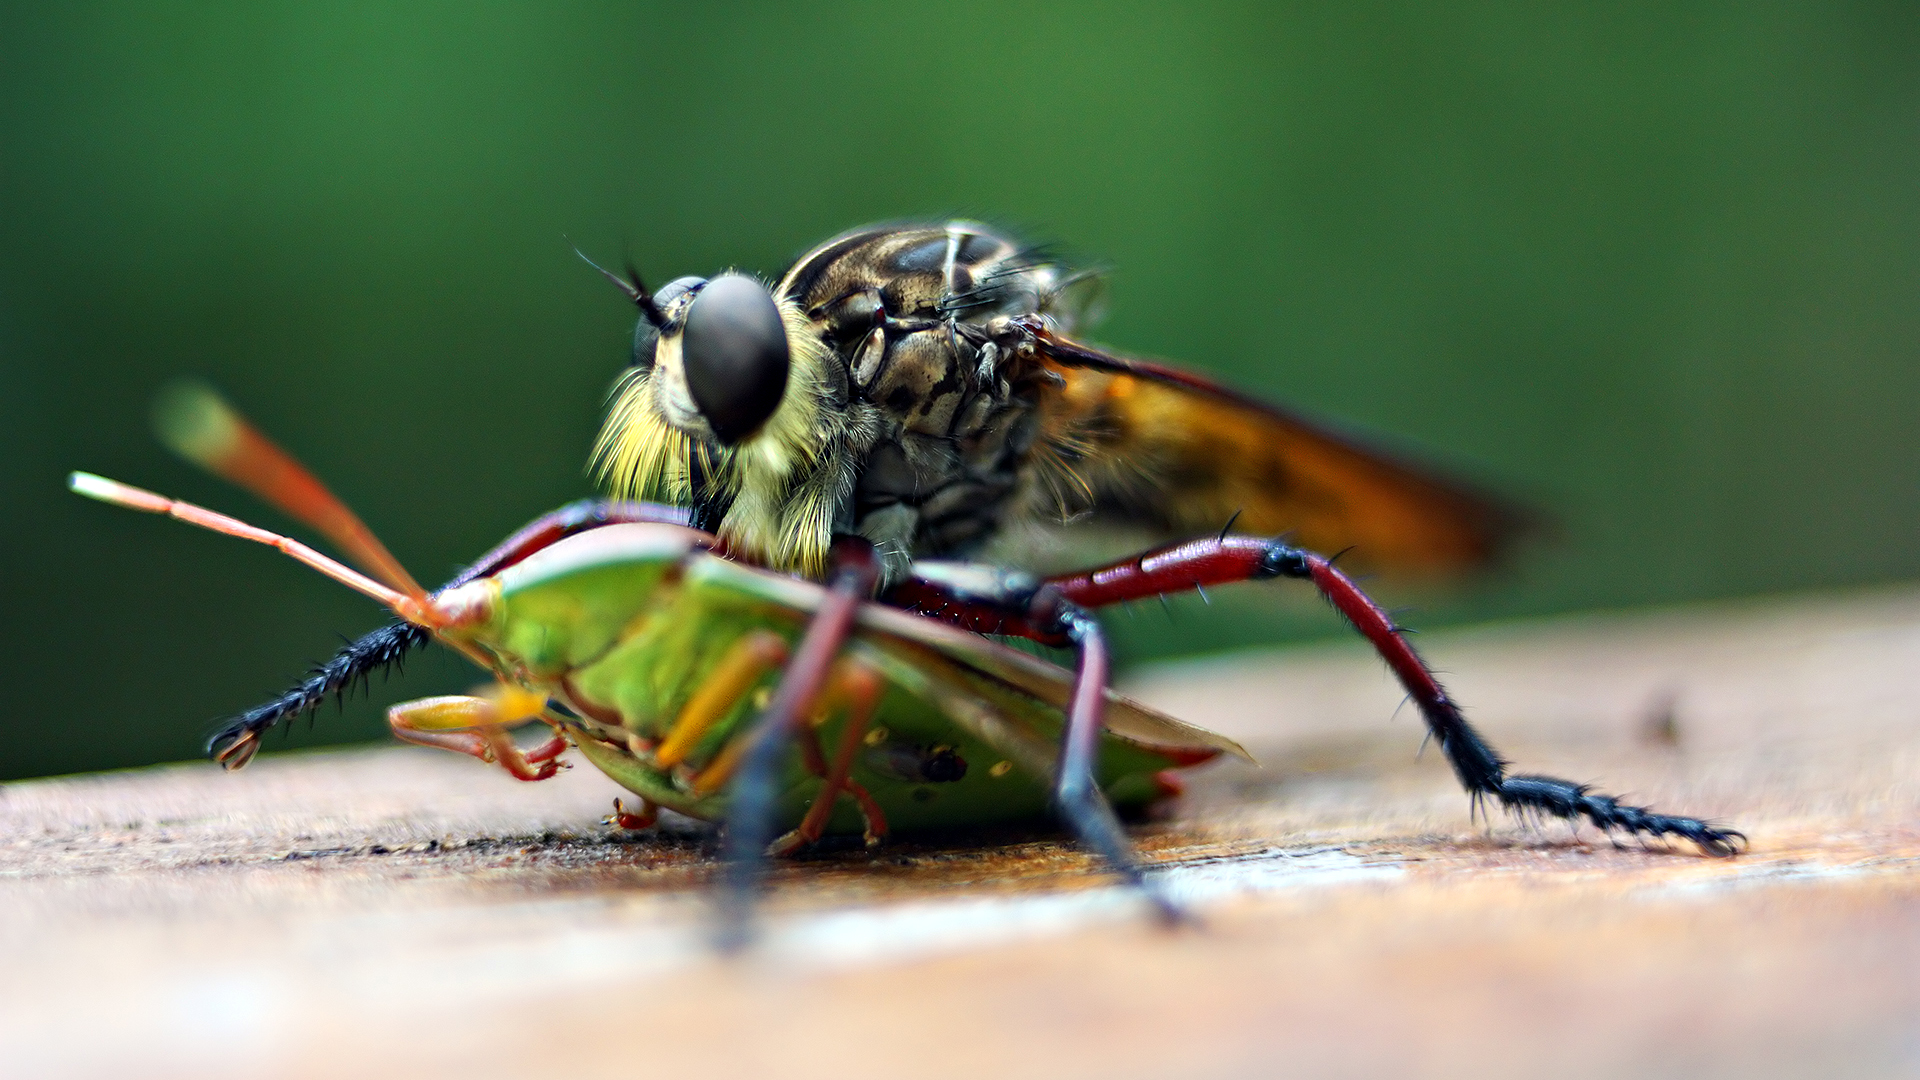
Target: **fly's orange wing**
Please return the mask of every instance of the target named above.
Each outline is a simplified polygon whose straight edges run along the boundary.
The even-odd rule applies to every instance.
[[[1045,329],[1035,330],[1037,352],[1063,383],[1045,407],[1042,435],[1052,453],[1053,485],[1069,504],[1077,501],[1096,516],[1183,536],[1219,529],[1237,514],[1236,531],[1268,535],[1290,534],[1298,545],[1325,552],[1353,548],[1353,560],[1375,569],[1440,574],[1486,564],[1536,522],[1532,515],[1484,493],[1182,370],[1104,353]]]

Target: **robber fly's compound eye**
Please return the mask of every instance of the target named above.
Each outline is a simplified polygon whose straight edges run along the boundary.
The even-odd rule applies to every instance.
[[[723,443],[737,443],[759,429],[774,412],[784,393],[789,373],[790,351],[780,311],[767,289],[754,278],[731,273],[712,280],[696,293],[685,314],[682,353],[687,385],[694,403]]]

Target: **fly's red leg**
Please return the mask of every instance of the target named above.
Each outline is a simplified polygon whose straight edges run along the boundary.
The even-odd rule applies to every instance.
[[[852,629],[859,606],[871,597],[880,573],[880,561],[871,544],[860,538],[838,537],[833,543],[827,595],[811,621],[768,706],[753,725],[730,794],[726,825],[722,947],[736,948],[745,944],[748,914],[772,832],[780,762],[799,722],[810,713]]]
[[[1373,646],[1413,700],[1476,807],[1489,796],[1511,810],[1548,814],[1571,821],[1583,818],[1604,831],[1687,838],[1708,855],[1734,856],[1745,846],[1745,835],[1697,818],[1667,815],[1619,802],[1584,785],[1549,776],[1506,774],[1507,763],[1470,723],[1391,618],[1327,558],[1274,540],[1238,535],[1221,535],[1158,549],[1108,566],[1049,579],[1045,585],[1072,603],[1091,607],[1220,584],[1282,577],[1309,581]],[[946,614],[939,610],[934,586],[909,581],[925,595],[908,595],[923,610],[961,625],[982,620],[989,610],[965,595],[951,600]],[[1024,615],[988,632],[1010,633],[1048,642],[1045,628]]]
[[[1057,587],[1024,574],[979,565],[944,563],[916,563],[908,578],[889,591],[883,601],[978,632],[1020,636],[1047,644],[1074,648],[1077,654],[1076,673],[1052,792],[1057,812],[1072,831],[1130,884],[1141,889],[1170,922],[1183,917],[1179,908],[1141,870],[1123,829],[1095,779],[1095,765],[1111,662],[1100,623]]]
[[[495,573],[568,536],[610,524],[650,523],[689,526],[689,512],[681,508],[646,502],[606,500],[580,500],[541,516],[507,538],[442,588],[450,588]]]

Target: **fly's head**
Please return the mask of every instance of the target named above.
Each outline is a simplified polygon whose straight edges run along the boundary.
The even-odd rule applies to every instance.
[[[650,294],[635,275],[619,283],[640,309],[632,364],[615,386],[611,409],[595,450],[596,469],[615,495],[691,506],[697,523],[771,565],[807,573],[821,570],[834,522],[830,505],[791,507],[790,493],[816,472],[835,444],[831,351],[794,301],[778,298],[757,278],[731,271],[713,278],[683,277]]]
[[[636,330],[633,366],[636,371],[649,371],[663,418],[676,429],[726,448],[737,447],[761,431],[779,408],[790,380],[794,345],[789,339],[781,307],[758,279],[732,272],[711,280],[685,276],[668,284],[654,298],[654,311],[644,312]]]

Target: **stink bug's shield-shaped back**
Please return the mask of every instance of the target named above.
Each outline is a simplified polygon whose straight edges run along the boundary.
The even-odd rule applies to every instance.
[[[789,656],[805,651],[804,637],[837,600],[830,588],[734,562],[712,551],[714,537],[677,522],[677,511],[629,503],[569,508],[536,521],[434,595],[421,591],[356,518],[313,477],[205,390],[195,390],[175,413],[199,418],[175,444],[323,532],[393,584],[374,581],[298,543],[210,511],[80,473],[71,482],[76,492],[272,545],[389,606],[417,633],[431,634],[493,672],[501,688],[481,697],[439,698],[395,707],[389,717],[399,737],[500,763],[521,780],[546,779],[570,743],[644,801],[712,819],[727,813],[730,784]],[[1157,771],[1243,750],[1230,741],[1174,721],[1044,661],[934,621],[862,601],[854,603],[850,635],[826,658],[832,677],[825,693],[807,701],[796,750],[778,771],[775,823],[790,829],[781,850],[828,833],[960,826],[1045,816],[1072,767],[1058,757],[1068,714],[1098,742],[1094,757],[1077,768],[1123,806],[1158,796]],[[245,763],[268,722],[257,729],[242,722],[227,734],[219,757],[232,768]],[[556,730],[553,740],[524,752],[503,734],[510,725],[537,720]],[[1079,699],[1089,691],[1105,704],[1096,708]]]
[[[769,635],[790,653],[828,594],[821,586],[738,564],[700,550],[693,531],[658,525],[613,525],[559,542],[494,577],[499,596],[489,621],[453,631],[457,638],[493,656],[499,669],[567,707],[562,725],[587,759],[649,802],[703,818],[723,817],[729,793],[699,782],[702,774],[723,762],[751,722],[778,674],[771,665],[755,679],[739,680],[733,695],[710,715],[686,717],[690,704],[730,670],[741,645]],[[810,717],[803,738],[827,747],[857,743],[846,780],[866,796],[842,799],[827,814],[821,832],[910,831],[1044,818],[1072,675],[1054,665],[968,633],[878,605],[864,605],[840,663],[871,674],[879,690],[865,717],[830,704]],[[1108,691],[1107,727],[1096,772],[1100,785],[1117,804],[1139,805],[1159,795],[1154,773],[1226,752],[1245,756],[1233,742],[1181,723]],[[782,829],[798,829],[825,783],[798,750],[781,771],[778,820]],[[705,728],[683,752],[660,753],[696,722]]]

